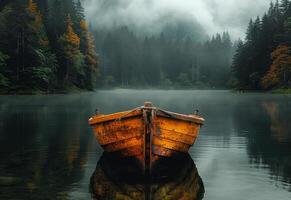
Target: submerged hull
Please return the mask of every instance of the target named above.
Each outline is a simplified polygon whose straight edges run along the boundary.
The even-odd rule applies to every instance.
[[[183,115],[162,110],[152,106],[152,104],[145,104],[145,106],[130,111],[117,113],[109,115],[97,115],[89,119],[89,124],[93,127],[94,133],[98,141],[105,151],[124,157],[133,157],[137,158],[144,169],[150,169],[160,157],[171,157],[183,153],[187,153],[189,149],[194,143],[198,135],[200,126],[204,123],[204,119],[196,115]]]

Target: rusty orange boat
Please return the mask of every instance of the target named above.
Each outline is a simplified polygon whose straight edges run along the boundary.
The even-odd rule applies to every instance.
[[[200,127],[204,122],[203,118],[195,114],[185,115],[166,111],[156,107],[150,102],[145,102],[143,106],[133,109],[133,110],[106,115],[97,113],[97,114],[89,119],[89,124],[93,127],[94,133],[98,141],[105,151],[115,154],[122,157],[132,157],[137,158],[144,170],[150,170],[161,157],[170,157],[185,153],[188,153],[189,148],[193,145],[198,135]]]

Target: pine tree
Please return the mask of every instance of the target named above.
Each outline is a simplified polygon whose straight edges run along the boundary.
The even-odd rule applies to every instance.
[[[97,55],[95,51],[95,47],[93,37],[91,33],[87,33],[87,46],[85,54],[85,65],[86,63],[85,70],[86,77],[85,82],[85,87],[90,90],[94,90],[92,89],[96,87],[95,83],[96,84],[98,73],[98,60]]]
[[[288,11],[290,8],[290,0],[281,0],[280,2],[280,6],[279,6],[281,13],[285,16],[286,16]]]
[[[16,90],[28,89],[49,90],[59,87],[63,80],[70,84],[73,84],[81,88],[88,88],[85,83],[88,75],[88,80],[96,79],[97,69],[97,57],[94,49],[93,40],[86,26],[84,14],[82,10],[76,13],[77,8],[81,9],[80,1],[75,4],[73,0],[51,0],[48,4],[48,0],[14,0],[2,5],[3,1],[1,1],[0,26],[0,84],[8,89],[8,86]],[[80,34],[75,29],[75,27],[84,30],[84,51],[80,53],[81,43]],[[89,65],[92,70],[86,74],[85,72]],[[82,17],[82,20],[75,21],[78,15]],[[93,82],[90,89],[93,89]],[[66,16],[73,16],[72,18]]]
[[[49,39],[51,42],[52,46],[56,49],[58,48],[57,43],[58,38],[63,34],[65,33],[66,29],[66,22],[68,13],[66,14],[64,6],[63,1],[59,0],[53,0],[49,9],[48,20],[48,29],[47,27]]]
[[[237,48],[233,58],[232,68],[232,72],[234,76],[234,80],[232,80],[232,86],[238,89],[243,89],[247,85],[248,79],[248,75],[246,72],[246,64],[245,55],[246,53],[244,44],[242,40],[239,40],[237,43]]]
[[[80,0],[78,0],[76,4],[76,16],[77,16],[79,20],[85,19],[84,9],[82,5]]]
[[[46,32],[48,32],[48,22],[49,18],[48,20],[49,14],[49,5],[48,0],[36,0],[37,5],[38,9],[42,15],[42,17],[45,29],[46,29]]]
[[[6,72],[5,74],[6,70],[7,64],[6,62],[9,58],[10,57],[4,54],[0,51],[0,88],[4,87],[8,87],[9,83],[9,79],[6,76]]]
[[[283,38],[284,36],[284,41],[287,45],[291,46],[291,17],[289,17],[289,19],[288,17],[284,23],[284,33]]]
[[[50,84],[53,78],[53,74],[57,65],[56,57],[51,51],[42,18],[42,15],[38,9],[37,4],[33,0],[29,0],[27,8],[29,14],[31,18],[31,22],[27,22],[31,30],[30,34],[28,37],[27,45],[28,49],[32,49],[31,56],[33,60],[35,61],[31,63],[31,66],[27,66],[25,70],[23,71],[23,75],[29,79],[31,83],[29,83],[35,87],[49,89]]]

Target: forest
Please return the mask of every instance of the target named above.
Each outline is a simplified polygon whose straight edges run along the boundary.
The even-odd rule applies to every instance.
[[[1,1],[0,7],[1,11],[0,16],[0,90],[6,93],[39,91],[52,93],[67,90],[65,89],[72,88],[91,90],[95,87],[99,75],[98,70],[98,60],[94,45],[93,37],[88,28],[83,8],[80,1],[64,0],[29,0],[25,1],[21,0],[13,0],[11,1]]]
[[[141,33],[129,26],[117,25],[110,29],[97,28],[86,19],[84,9],[80,0],[14,0],[0,2],[0,93],[17,93],[21,91],[41,91],[49,93],[57,93],[72,89],[91,90],[98,88],[112,88],[116,87],[129,88],[198,89],[213,89],[232,88],[238,90],[270,90],[280,88],[291,88],[291,5],[290,0],[281,0],[270,4],[270,8],[263,16],[250,20],[246,33],[246,37],[232,42],[230,35],[227,31],[210,36],[203,30],[187,21],[172,20],[157,33]]]
[[[231,61],[234,50],[234,46],[231,41],[229,34],[226,32],[214,36],[205,42],[197,41],[187,31],[183,31],[180,26],[175,26],[162,31],[161,33],[153,35],[140,35],[134,32],[124,25],[108,32],[100,31],[93,31],[97,42],[96,45],[101,61],[100,66],[100,70],[103,77],[103,82],[104,86],[139,87],[179,88],[226,88],[230,74]]]
[[[262,17],[258,17],[254,20],[250,20],[246,34],[246,37],[244,41],[239,41],[236,52],[233,59],[232,70],[233,76],[231,82],[231,86],[239,90],[269,90],[281,88],[291,88],[291,4],[290,0],[282,0],[270,4],[270,8]]]
[[[203,22],[198,19],[192,18],[183,13],[175,13],[171,11],[160,10],[163,14],[152,12],[155,3],[142,4],[140,9],[134,1],[94,0],[88,0],[90,6],[86,5],[88,17],[92,23],[93,34],[95,39],[95,45],[99,55],[100,63],[99,67],[101,76],[102,86],[106,88],[116,87],[129,88],[150,88],[173,89],[223,89],[229,87],[229,80],[231,69],[232,58],[236,48],[236,42],[232,40],[228,31],[209,30],[203,26]],[[93,13],[90,7],[97,7]],[[119,12],[129,12],[124,16]],[[134,14],[136,10],[142,14]],[[128,18],[137,18],[132,20]],[[153,17],[158,14],[157,18]],[[181,6],[182,2],[178,4]]]

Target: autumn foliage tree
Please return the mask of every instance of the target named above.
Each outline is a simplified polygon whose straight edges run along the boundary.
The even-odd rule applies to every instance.
[[[290,58],[291,54],[290,50],[291,44],[291,0],[281,0],[274,3],[270,3],[270,8],[264,15],[262,18],[258,18],[255,22],[251,21],[248,28],[246,39],[242,44],[238,46],[237,53],[233,60],[233,74],[237,84],[234,86],[238,89],[254,90],[263,89],[268,89],[284,87],[290,87],[290,66],[291,62]]]
[[[98,75],[98,70],[97,65],[98,67],[97,56],[95,49],[93,35],[89,32],[87,22],[83,19],[82,18],[80,22],[81,32],[81,51],[84,55],[85,68],[84,71],[87,78],[85,82],[86,87],[91,90],[94,88],[94,84],[96,84],[96,79]]]
[[[37,5],[33,0],[28,1],[27,11],[29,15],[30,20],[28,24],[29,30],[29,34],[27,37],[27,46],[31,51],[31,57],[35,61],[22,72],[25,77],[26,82],[31,82],[27,85],[31,85],[31,87],[36,87],[48,90],[50,85],[54,78],[54,73],[57,66],[57,62],[55,54],[52,53],[47,36],[40,11]]]
[[[56,90],[66,90],[66,87],[72,85],[84,89],[94,88],[95,84],[91,80],[96,79],[96,74],[85,73],[87,66],[86,58],[88,53],[81,51],[81,44],[86,44],[89,40],[80,41],[82,26],[80,21],[85,24],[84,10],[80,1],[68,0],[15,0],[10,1],[1,2],[0,13],[0,89],[9,92],[41,90],[48,92],[53,92]],[[86,81],[90,81],[91,87],[87,86]],[[92,59],[96,59],[92,63],[97,63],[97,56]],[[96,54],[93,48],[92,54]],[[90,34],[88,28],[86,33]]]
[[[291,76],[291,48],[285,45],[280,45],[273,51],[272,56],[273,62],[270,68],[270,69],[262,79],[261,83],[263,88],[265,89],[269,89],[275,87],[286,87],[290,86]]]
[[[61,47],[63,51],[59,53],[59,58],[64,65],[59,69],[60,78],[69,84],[71,82],[78,87],[87,89],[91,90],[96,87],[96,82],[98,74],[98,58],[95,49],[93,39],[90,32],[85,19],[84,10],[82,6],[80,1],[78,1],[71,6],[67,6],[71,0],[66,0],[63,4],[57,0],[54,2],[60,4],[59,6],[66,6],[68,8],[72,8],[71,12],[68,13],[66,21],[66,29],[64,33],[60,36],[59,41]],[[55,9],[59,9],[57,4]]]
[[[274,87],[280,87],[287,88],[291,86],[291,31],[291,17],[290,17],[285,20],[283,27],[284,33],[280,35],[279,39],[281,44],[273,51],[271,55],[272,59],[272,64],[270,68],[267,73],[263,77],[261,82],[264,89],[270,89]],[[287,2],[286,0],[284,5],[286,5],[288,1]],[[285,10],[284,13],[286,12]]]
[[[80,51],[80,38],[75,32],[73,28],[73,23],[71,18],[68,14],[67,21],[67,26],[66,31],[60,38],[60,43],[62,44],[63,48],[63,52],[66,59],[66,64],[64,72],[64,80],[67,81],[78,81],[74,79],[76,78],[76,76],[84,74],[83,73],[83,68],[82,70],[83,60],[83,56]]]

